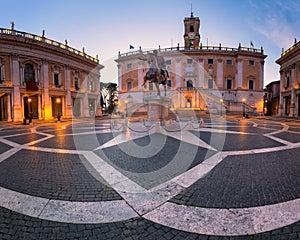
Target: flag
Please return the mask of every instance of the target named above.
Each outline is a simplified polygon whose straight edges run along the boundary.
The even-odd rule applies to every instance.
[[[129,49],[134,49],[134,46],[133,45],[129,45]]]
[[[252,41],[250,41],[250,47],[253,48],[254,48],[254,45]]]

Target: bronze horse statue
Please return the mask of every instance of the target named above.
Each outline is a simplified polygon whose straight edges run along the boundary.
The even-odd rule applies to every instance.
[[[149,70],[144,77],[144,82],[142,86],[144,86],[144,88],[147,81],[154,83],[154,84],[156,87],[158,94],[159,97],[160,95],[160,91],[159,86],[161,83],[164,87],[165,95],[166,97],[166,90],[167,80],[169,76],[168,72],[167,70],[159,69],[149,69]]]
[[[141,59],[143,60],[147,60],[147,61],[149,65],[149,69],[145,76],[144,77],[144,82],[142,86],[145,86],[146,82],[149,81],[155,84],[158,94],[159,97],[160,95],[160,91],[159,86],[161,83],[164,87],[165,91],[165,97],[166,95],[166,88],[167,80],[169,76],[168,72],[166,68],[166,64],[164,59],[163,57],[158,55],[158,51],[154,49],[153,53],[148,54],[146,59]]]

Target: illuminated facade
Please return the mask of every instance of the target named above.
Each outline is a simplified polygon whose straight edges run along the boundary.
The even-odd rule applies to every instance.
[[[170,48],[158,49],[158,53],[165,59],[170,78],[167,84],[168,91],[166,95],[172,99],[171,108],[187,110],[191,109],[195,110],[216,109],[220,108],[220,104],[229,111],[234,112],[240,112],[244,104],[249,112],[251,111],[261,113],[263,112],[263,99],[264,93],[263,89],[264,77],[264,60],[267,56],[263,54],[263,49],[247,48],[240,45],[236,48],[232,48],[221,46],[204,46],[200,41],[200,19],[192,15],[184,20],[184,47],[179,46]],[[153,51],[144,51],[140,50],[120,54],[116,60],[118,64],[118,73],[119,97],[123,106],[122,99],[128,101],[128,109],[138,107],[142,103],[144,95],[155,94],[155,87],[150,84],[145,88],[142,87],[143,79],[148,67],[146,62],[141,60],[142,56]],[[245,98],[245,104],[242,102]]]
[[[285,51],[283,51],[280,58],[275,62],[280,65],[280,90],[279,107],[278,116],[300,117],[300,90],[299,86],[300,80],[300,41],[298,42],[295,41],[295,44]]]
[[[101,115],[101,109],[99,104],[100,80],[100,70],[104,67],[99,64],[99,60],[88,55],[84,51],[79,51],[65,44],[60,43],[44,37],[14,30],[15,29],[4,29],[0,28],[0,120],[5,121],[21,121],[25,118],[50,119],[60,116],[70,118],[74,116],[83,117],[88,117],[92,115]]]

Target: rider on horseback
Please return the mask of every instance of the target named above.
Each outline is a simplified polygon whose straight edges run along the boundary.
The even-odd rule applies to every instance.
[[[146,55],[139,57],[139,59],[145,61],[147,60],[149,69],[144,77],[144,81],[142,85],[143,86],[145,87],[146,82],[148,81],[152,82],[156,86],[158,95],[160,96],[160,93],[159,84],[163,84],[165,91],[165,97],[166,95],[166,90],[167,78],[169,77],[168,72],[166,68],[166,64],[164,59],[162,56],[158,56],[158,51],[154,49],[153,53],[149,53],[145,56]]]
[[[149,69],[147,73],[146,74],[147,78],[151,79],[152,78],[160,74],[164,77],[160,78],[159,84],[160,84],[166,81],[168,76],[168,73],[166,68],[166,64],[164,59],[162,56],[158,56],[158,51],[154,49],[153,54],[149,55],[148,61],[149,67]],[[159,70],[159,74],[158,72]]]

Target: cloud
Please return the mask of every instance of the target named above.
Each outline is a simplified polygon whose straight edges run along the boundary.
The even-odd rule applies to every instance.
[[[295,36],[296,37],[300,38],[300,33],[298,27],[300,23],[300,17],[299,13],[300,9],[300,2],[296,1],[288,1],[272,0],[260,1],[250,0],[249,2],[251,15],[249,15],[249,23],[253,30],[263,35],[268,39],[275,45],[281,48],[287,48],[293,44]]]

